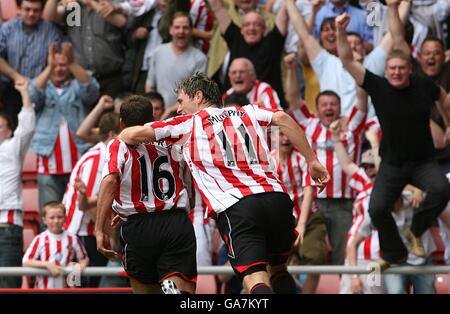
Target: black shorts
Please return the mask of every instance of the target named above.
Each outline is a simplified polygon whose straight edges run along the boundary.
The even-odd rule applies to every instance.
[[[173,209],[173,210],[150,213],[141,213],[130,216],[126,222],[124,222],[121,228],[121,238],[123,246],[123,265],[125,270],[129,276],[138,281],[145,284],[156,284],[173,275],[177,275],[186,280],[195,283],[197,275],[196,254],[196,240],[193,227],[185,211],[180,209]]]
[[[290,254],[292,253],[293,245],[297,236],[295,229],[295,219],[293,215],[293,204],[288,194],[277,192],[255,194],[245,197],[231,207],[218,215],[218,225],[220,233],[228,249],[228,256],[231,264],[234,270],[241,278],[246,275],[258,271],[265,270],[268,263],[274,266],[286,263]]]

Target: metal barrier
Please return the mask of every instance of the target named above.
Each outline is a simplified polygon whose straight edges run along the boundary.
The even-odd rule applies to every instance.
[[[368,274],[372,272],[368,266],[333,266],[329,265],[319,266],[289,266],[288,269],[291,274]],[[400,266],[387,269],[383,274],[450,274],[450,266]],[[25,276],[50,275],[49,270],[27,267],[0,267],[0,276]],[[124,276],[124,271],[122,267],[88,267],[81,273],[85,276]],[[233,274],[232,268],[228,266],[203,266],[198,268],[198,274]],[[72,267],[67,267],[63,270],[65,275],[71,274],[76,270]]]

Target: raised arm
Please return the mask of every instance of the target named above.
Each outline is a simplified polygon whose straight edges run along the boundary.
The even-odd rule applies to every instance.
[[[357,84],[357,85],[361,86],[363,83],[366,70],[362,64],[353,59],[353,54],[350,46],[347,39],[347,35],[346,28],[350,21],[350,16],[346,13],[344,13],[335,18],[336,25],[337,39],[337,45],[338,53],[339,57],[347,71],[351,74]]]
[[[231,22],[231,19],[222,1],[223,0],[208,0],[208,2],[211,8],[211,11],[214,12],[215,17],[219,27],[221,33],[224,34],[226,31]]]
[[[103,95],[100,99],[96,106],[93,109],[85,118],[80,125],[76,133],[77,137],[87,142],[92,143],[97,143],[99,140],[98,132],[94,132],[93,130],[95,126],[99,120],[101,115],[106,111],[114,107],[114,102],[112,98],[107,95]]]
[[[314,60],[320,52],[322,48],[319,43],[310,32],[301,13],[296,5],[294,0],[285,0],[285,4],[288,15],[291,22],[300,39],[303,43],[305,49],[309,60]]]
[[[388,8],[388,17],[389,31],[392,37],[393,43],[393,49],[401,50],[409,54],[410,50],[409,46],[406,42],[405,37],[405,28],[400,19],[398,8],[401,0],[388,0],[386,1]]]
[[[47,83],[50,78],[51,73],[55,65],[56,43],[52,42],[50,45],[48,50],[47,65],[41,73],[36,77],[35,81],[35,85],[37,88],[42,90],[46,88],[47,84]]]
[[[316,16],[320,9],[323,5],[325,2],[325,0],[312,0],[310,1],[312,8],[311,14],[308,15],[306,20],[306,24],[310,33],[312,34],[314,30],[314,25]]]
[[[127,144],[133,146],[146,142],[154,142],[156,139],[155,130],[150,126],[132,126],[134,127],[129,127],[123,130],[118,136],[118,138]]]
[[[320,192],[324,189],[330,178],[328,171],[320,163],[308,142],[304,132],[291,116],[282,111],[277,111],[272,118],[272,124],[276,126],[280,127],[280,131],[284,133],[289,139],[293,145],[305,158],[308,165],[309,172],[311,177],[315,182]]]
[[[363,112],[368,112],[368,95],[366,91],[360,87],[358,86],[356,86],[357,104],[358,109]]]
[[[43,18],[48,21],[56,23],[62,23],[65,15],[66,6],[73,6],[78,4],[76,3],[72,3],[64,4],[58,0],[47,0],[43,12]]]
[[[101,16],[110,24],[119,28],[125,28],[127,21],[127,16],[121,12],[121,10],[113,5],[107,1],[98,2],[94,1],[87,1],[88,5],[93,9]]]
[[[76,80],[81,84],[85,84],[89,83],[91,79],[88,73],[85,69],[75,62],[72,44],[70,43],[62,43],[62,49],[61,53],[66,56],[68,64],[69,69]]]
[[[408,20],[409,15],[411,6],[411,2],[409,1],[402,1],[398,7],[398,11],[401,22],[404,28]],[[383,49],[386,53],[388,53],[392,50],[393,44],[393,39],[390,33],[391,32],[386,32],[379,44],[379,47]]]
[[[350,158],[341,140],[342,124],[342,120],[336,120],[330,124],[330,129],[332,133],[333,143],[337,158],[343,170],[347,175],[351,177],[355,173],[357,172],[359,168]]]
[[[301,96],[299,85],[298,75],[297,71],[296,54],[292,53],[284,57],[284,61],[286,65],[286,72],[285,96],[287,101],[289,105],[289,110],[300,108],[303,103]]]
[[[284,36],[286,36],[287,32],[289,19],[288,15],[286,11],[286,5],[284,2],[281,8],[276,17],[276,26],[281,34]]]

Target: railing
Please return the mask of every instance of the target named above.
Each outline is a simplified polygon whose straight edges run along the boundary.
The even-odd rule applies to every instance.
[[[319,266],[289,266],[288,269],[291,274],[367,274],[371,273],[370,264],[367,266],[333,266],[329,265]],[[400,266],[387,269],[383,274],[450,274],[450,266]],[[49,271],[45,269],[40,269],[28,267],[0,267],[0,276],[25,276],[50,275]],[[85,276],[119,276],[124,275],[124,271],[122,267],[88,267],[81,273]],[[203,266],[198,268],[198,274],[233,274],[233,270],[228,266]],[[72,267],[66,267],[63,272],[66,276],[77,270]]]

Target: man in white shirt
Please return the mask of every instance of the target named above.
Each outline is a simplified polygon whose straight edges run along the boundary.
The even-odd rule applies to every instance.
[[[18,126],[14,131],[10,120],[4,113],[0,112],[0,178],[2,179],[0,185],[0,267],[7,266],[21,266],[23,235],[22,237],[23,219],[22,184],[21,173],[22,175],[22,164],[32,137],[35,126],[35,114],[28,91],[28,81],[16,82],[15,88],[20,92],[23,102],[23,106],[18,116]],[[21,277],[0,277],[0,288],[21,288]]]

